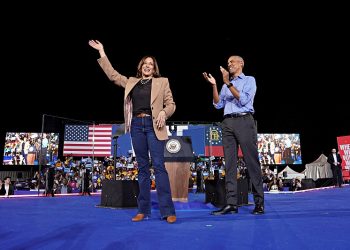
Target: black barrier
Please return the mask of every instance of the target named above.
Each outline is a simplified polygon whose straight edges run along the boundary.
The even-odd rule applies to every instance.
[[[138,181],[128,180],[102,180],[102,187],[101,202],[100,207],[113,207],[118,208],[137,207],[137,197],[139,193],[139,188]]]
[[[303,190],[316,188],[316,184],[314,180],[313,182],[313,179],[302,179],[301,182],[301,189]]]
[[[316,188],[325,187],[331,186],[335,185],[334,182],[333,178],[320,178],[315,181]]]
[[[223,177],[222,179],[214,180],[205,180],[205,203],[211,203],[215,206],[217,206],[217,207],[226,205],[226,197],[225,180]],[[237,205],[239,206],[248,204],[248,179],[245,179],[241,178],[237,180]]]

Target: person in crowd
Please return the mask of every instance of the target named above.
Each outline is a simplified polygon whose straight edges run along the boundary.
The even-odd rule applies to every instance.
[[[91,196],[90,187],[90,170],[84,166],[83,167],[81,173],[81,178],[82,182],[81,187],[81,194],[82,196],[86,194],[90,196]]]
[[[337,149],[333,148],[327,159],[327,161],[330,165],[331,163],[331,169],[332,169],[334,185],[337,187],[342,187],[343,182],[342,169],[341,162],[342,164],[342,159],[340,155],[336,150]]]
[[[89,45],[98,51],[100,55],[98,62],[101,67],[110,80],[119,86],[125,88],[124,97],[124,109],[125,131],[131,132],[132,142],[138,164],[138,179],[140,191],[138,198],[138,213],[131,220],[135,222],[141,221],[151,215],[150,176],[150,170],[151,162],[155,172],[155,176],[157,184],[157,192],[161,217],[169,223],[174,223],[176,220],[175,208],[172,200],[169,177],[165,167],[164,158],[164,151],[165,143],[168,138],[166,126],[166,120],[172,116],[176,107],[170,87],[168,78],[161,77],[158,64],[154,56],[144,56],[139,63],[137,69],[136,77],[126,77],[114,69],[105,53],[104,47],[101,42],[94,40],[90,40]]]
[[[34,161],[36,160],[36,155],[37,151],[35,145],[35,141],[32,137],[29,142],[28,152],[27,157],[27,165],[34,165]]]
[[[41,148],[39,158],[40,163],[38,164],[42,165],[46,165],[47,163],[47,155],[49,143],[48,137],[46,133],[43,133],[41,144]]]
[[[298,191],[302,189],[302,184],[300,179],[298,178],[293,178],[292,181],[290,191]]]
[[[265,191],[268,191],[269,187],[269,183],[270,183],[274,176],[270,171],[267,167],[265,170],[262,170],[263,187],[264,192]]]
[[[226,189],[226,205],[220,209],[211,213],[213,215],[221,215],[231,213],[238,213],[237,198],[237,171],[238,149],[240,145],[242,151],[252,186],[255,207],[252,213],[256,215],[264,214],[264,197],[262,176],[258,153],[257,142],[257,129],[253,115],[255,111],[253,105],[254,99],[256,92],[256,82],[254,76],[247,76],[243,73],[244,61],[242,57],[237,55],[233,55],[228,58],[227,64],[228,70],[220,66],[223,84],[219,94],[216,79],[210,74],[203,72],[203,76],[212,86],[213,103],[215,108],[220,109],[224,108],[224,118],[221,124],[225,163],[225,169],[226,175],[225,179]]]
[[[272,180],[269,182],[268,187],[268,191],[283,191],[283,183],[282,179],[275,176],[273,176]]]
[[[62,176],[56,192],[60,194],[67,194],[72,192],[72,188],[68,185],[68,179],[64,176]]]
[[[0,188],[0,195],[4,195],[4,196],[8,197],[12,195],[14,195],[14,187],[11,181],[11,177],[8,176],[4,178],[4,184],[3,182]]]
[[[54,197],[55,190],[54,189],[55,171],[55,166],[53,165],[51,166],[46,168],[45,177],[45,196],[47,196],[52,195],[50,196]]]

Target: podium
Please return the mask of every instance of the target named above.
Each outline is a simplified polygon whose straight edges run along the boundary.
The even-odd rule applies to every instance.
[[[194,162],[195,158],[193,154],[192,144],[191,137],[187,136],[170,136],[166,143],[164,151],[165,163],[165,167],[168,173],[170,183],[172,198],[173,201],[188,202],[188,196],[189,180],[191,173],[190,168],[191,162]]]

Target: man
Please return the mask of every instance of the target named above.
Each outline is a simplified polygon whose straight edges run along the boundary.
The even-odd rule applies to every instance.
[[[91,196],[90,189],[89,190],[90,182],[90,170],[83,166],[83,169],[81,171],[81,177],[82,181],[81,188],[81,194],[82,196],[86,194],[89,194],[87,195]]]
[[[264,196],[261,169],[258,156],[257,141],[257,131],[253,115],[255,111],[253,105],[254,99],[256,92],[256,85],[255,78],[251,76],[247,76],[243,73],[244,61],[242,57],[234,55],[228,58],[228,71],[224,68],[220,66],[224,84],[221,89],[220,94],[218,92],[216,81],[212,74],[203,73],[204,78],[212,85],[214,107],[218,109],[224,108],[224,119],[221,125],[222,129],[226,176],[225,175],[226,195],[226,205],[219,210],[211,212],[212,215],[221,215],[231,213],[238,213],[237,200],[237,174],[238,146],[240,145],[246,164],[252,187],[253,196],[254,196],[255,207],[252,213],[256,215],[264,214]]]
[[[343,180],[342,173],[342,165],[341,167],[342,160],[340,154],[338,153],[337,152],[335,148],[333,148],[330,155],[328,157],[327,162],[331,164],[331,167],[333,175],[334,185],[340,187],[342,187]]]
[[[6,195],[4,196],[9,197],[10,195],[14,195],[14,187],[11,182],[11,177],[5,177],[4,182],[0,187],[0,195]]]
[[[54,188],[55,170],[55,166],[53,165],[50,166],[52,167],[48,167],[46,168],[45,179],[45,185],[46,183],[45,192],[45,196],[47,196],[52,195],[50,196],[54,197],[54,192],[55,192]]]

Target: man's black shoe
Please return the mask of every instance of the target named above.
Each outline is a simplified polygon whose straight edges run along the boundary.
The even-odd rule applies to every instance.
[[[238,209],[237,206],[231,205],[227,205],[225,206],[219,210],[213,211],[212,210],[211,215],[222,215],[232,213],[238,213]]]
[[[264,207],[260,205],[256,205],[252,213],[252,214],[257,215],[265,214],[264,213]]]

